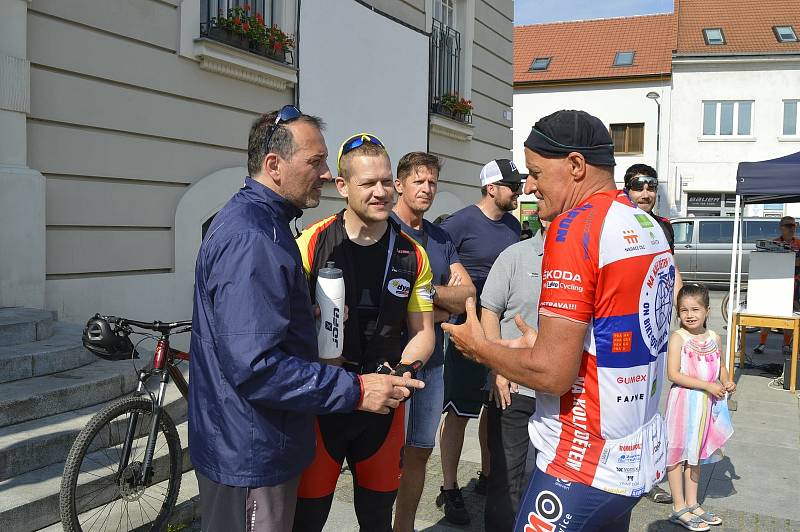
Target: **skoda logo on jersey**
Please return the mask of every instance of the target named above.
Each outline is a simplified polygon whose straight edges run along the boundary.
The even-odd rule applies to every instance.
[[[401,298],[405,298],[409,297],[410,293],[410,284],[407,280],[400,278],[396,278],[389,281],[388,285],[388,289],[390,293],[397,297]]]
[[[675,280],[675,269],[673,257],[668,251],[654,257],[647,271],[644,283],[641,288],[639,306],[639,320],[642,337],[652,357],[656,358],[665,348],[668,336],[672,309],[673,291]]]

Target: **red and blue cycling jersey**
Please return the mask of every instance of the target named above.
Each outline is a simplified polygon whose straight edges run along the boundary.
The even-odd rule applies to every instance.
[[[531,438],[538,450],[537,467],[554,477],[584,484],[612,493],[640,497],[664,474],[666,438],[662,419],[658,411],[671,318],[675,265],[665,233],[652,218],[632,204],[624,192],[615,190],[593,194],[582,204],[556,218],[548,229],[542,271],[541,314],[569,319],[588,325],[579,373],[570,391],[561,396],[537,394],[537,408],[530,425]]]

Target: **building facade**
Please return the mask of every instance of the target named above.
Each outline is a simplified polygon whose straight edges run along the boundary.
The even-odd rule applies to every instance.
[[[614,140],[616,156],[615,180],[621,187],[625,171],[631,164],[644,163],[657,168],[662,185],[667,188],[667,161],[664,150],[668,143],[671,90],[670,62],[673,38],[672,15],[642,16],[523,26],[515,28],[514,99],[513,152],[515,162],[524,167],[523,143],[537,119],[562,109],[577,109],[586,111],[598,117],[608,126]],[[669,215],[672,211],[672,195],[661,193],[659,211]],[[592,43],[591,49],[584,48],[587,41]]]
[[[325,0],[251,0],[249,7],[235,0],[138,0],[134,2],[106,2],[99,0],[0,0],[0,194],[0,306],[26,306],[56,310],[64,321],[81,322],[96,312],[146,319],[186,319],[190,317],[194,264],[204,225],[241,185],[245,175],[249,126],[259,114],[292,103],[327,120],[326,139],[333,163],[344,132],[359,132],[364,124],[387,141],[394,164],[403,149],[428,149],[445,159],[439,195],[431,216],[452,211],[476,199],[479,167],[488,159],[508,155],[511,143],[512,55],[513,0],[340,0],[334,12]],[[295,42],[278,55],[220,31],[216,16],[238,6],[258,13],[267,27],[274,24]],[[332,185],[326,187],[321,206],[305,214],[299,227],[344,206]],[[442,96],[456,92],[475,106],[470,114],[454,116],[441,106]],[[377,60],[368,51],[385,45],[391,50]],[[319,55],[330,54],[342,64],[320,64]]]
[[[675,0],[673,14],[535,25],[515,28],[514,106],[515,118],[513,137],[515,162],[524,163],[522,144],[533,121],[558,109],[581,108],[603,119],[614,136],[617,164],[615,176],[618,185],[627,166],[640,161],[657,167],[661,186],[659,213],[669,216],[734,215],[737,163],[777,158],[800,150],[798,110],[800,103],[800,4],[793,0],[776,0],[756,5],[727,0]],[[798,204],[769,204],[745,207],[746,216],[800,215]],[[632,125],[639,139],[632,154],[629,140]]]
[[[672,62],[672,110],[670,123],[669,174],[680,192],[678,197],[681,215],[734,215],[736,175],[738,162],[766,160],[800,151],[800,137],[796,110],[800,99],[800,5],[790,0],[776,0],[757,8],[728,0],[676,0],[675,11],[677,29],[675,51]],[[762,216],[800,215],[800,206],[793,204],[747,206],[745,215]]]

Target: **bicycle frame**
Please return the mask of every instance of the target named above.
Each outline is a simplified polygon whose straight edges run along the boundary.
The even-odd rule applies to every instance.
[[[169,333],[162,329],[152,360],[152,370],[140,370],[136,393],[143,394],[146,390],[146,383],[153,376],[157,374],[160,378],[159,390],[153,401],[153,417],[149,431],[147,444],[139,478],[134,481],[147,485],[152,477],[152,466],[161,414],[166,394],[166,388],[171,377],[184,398],[188,398],[188,385],[180,370],[174,364],[175,359],[188,361],[190,357],[188,353],[171,348],[169,344]],[[138,422],[138,413],[133,413],[129,421],[124,443],[118,466],[118,476],[127,469],[133,442],[136,437],[136,429]]]

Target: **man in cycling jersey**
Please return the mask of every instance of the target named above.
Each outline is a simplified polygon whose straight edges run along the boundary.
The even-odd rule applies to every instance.
[[[345,209],[308,227],[297,240],[313,298],[319,269],[331,260],[342,270],[345,284],[345,302],[349,309],[349,319],[344,323],[343,356],[333,362],[353,374],[369,375],[386,366],[400,375],[412,373],[428,360],[434,348],[434,329],[431,287],[433,277],[424,247],[401,230],[398,222],[391,218],[394,194],[394,182],[388,154],[382,142],[374,135],[358,134],[347,139],[339,150],[337,188],[348,204]],[[387,531],[392,529],[392,509],[400,482],[405,413],[404,404],[385,416],[361,412],[318,415],[316,426],[317,446],[314,460],[301,477],[294,526],[296,532],[322,531],[328,516],[342,463],[346,459],[353,475],[355,511],[361,531]]]
[[[560,111],[537,121],[525,143],[526,164],[532,178],[542,220],[553,220],[547,233],[543,263],[538,332],[519,319],[522,338],[504,343],[487,340],[474,312],[474,302],[468,301],[468,320],[463,326],[444,325],[461,352],[512,380],[537,390],[537,409],[531,420],[531,437],[538,452],[536,469],[520,505],[515,530],[588,530],[611,531],[628,530],[632,506],[664,475],[666,439],[664,423],[658,411],[671,314],[675,274],[674,261],[664,232],[633,204],[623,191],[616,190],[613,179],[613,142],[604,123],[582,111]]]

